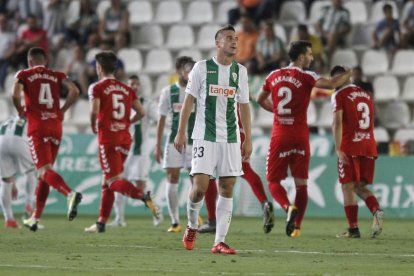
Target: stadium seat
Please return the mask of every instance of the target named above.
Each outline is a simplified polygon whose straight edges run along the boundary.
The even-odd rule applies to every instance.
[[[146,1],[132,1],[128,3],[129,19],[129,23],[132,25],[136,25],[146,23],[150,23],[153,19],[153,12],[152,5],[150,2]]]
[[[170,75],[168,74],[160,74],[156,80],[155,89],[153,95],[154,98],[156,98],[160,96],[161,92],[161,90],[169,84]]]
[[[96,8],[96,12],[100,20],[102,20],[104,16],[106,11],[111,5],[110,0],[102,0],[104,1],[99,1],[99,2]]]
[[[133,34],[133,38],[132,38],[134,45],[141,49],[150,49],[156,47],[161,47],[163,44],[164,40],[163,35],[163,31],[160,25],[154,24],[147,24],[149,25],[144,25],[140,27],[138,32],[137,32],[135,36],[135,31]]]
[[[370,76],[381,74],[383,74],[387,72],[389,67],[388,57],[385,51],[379,50],[373,50],[371,49],[364,52],[362,58],[361,66],[363,71],[365,75]]]
[[[323,103],[319,111],[318,118],[318,119],[316,123],[317,126],[325,128],[330,128],[332,125],[333,116],[332,107],[330,101],[327,101]]]
[[[344,6],[350,13],[350,18],[351,24],[364,24],[367,22],[368,18],[368,14],[366,4],[362,1],[346,1],[345,3],[344,1]]]
[[[413,67],[414,61],[414,51],[412,50],[399,50],[395,55],[393,61],[391,70],[393,74],[398,75],[403,75],[414,74],[414,65]]]
[[[75,124],[82,125],[89,124],[89,103],[88,101],[84,99],[79,99],[75,104],[73,108],[73,115],[69,121]]]
[[[255,122],[255,126],[257,126],[261,127],[265,129],[271,129],[273,125],[274,117],[274,113],[268,111],[262,108],[259,108]]]
[[[156,11],[155,16],[155,22],[162,24],[168,24],[180,22],[183,20],[183,11],[182,6],[180,1],[168,0],[170,1],[159,1]]]
[[[172,57],[170,52],[168,50],[164,49],[152,49],[147,53],[145,65],[145,71],[148,73],[157,74],[170,71],[173,67]]]
[[[118,58],[123,61],[125,69],[126,74],[137,74],[142,68],[142,57],[140,51],[134,48],[124,48],[118,51]]]
[[[414,140],[414,129],[398,129],[395,134],[394,136],[394,140],[399,141],[404,144],[405,143],[411,140]]]
[[[339,49],[334,52],[331,63],[331,68],[336,65],[344,65],[349,67],[353,67],[357,65],[358,65],[358,61],[356,53],[351,49]]]
[[[408,105],[404,102],[398,101],[400,102],[391,102],[381,111],[383,112],[378,112],[379,118],[382,123],[383,126],[387,128],[396,129],[405,127],[409,124],[410,120],[410,111]]]
[[[140,84],[140,89],[139,94],[144,96],[145,97],[152,97],[153,90],[153,86],[151,78],[146,74],[139,74]]]
[[[6,99],[0,98],[0,123],[1,123],[7,119],[11,114],[8,105],[9,107],[9,104]]]
[[[216,19],[215,22],[219,24],[224,24],[228,23],[228,12],[229,10],[237,7],[237,3],[235,1],[231,0],[220,1],[218,8],[217,9]]]
[[[186,17],[185,21],[193,25],[198,25],[206,23],[209,23],[213,21],[213,16],[214,14],[212,5],[210,1],[191,1],[188,6]]]
[[[311,7],[308,21],[312,24],[314,24],[319,20],[322,15],[322,8],[326,6],[330,6],[331,2],[328,0],[319,0],[313,2]]]
[[[353,49],[362,51],[370,48],[372,44],[372,33],[374,29],[375,26],[372,24],[358,24],[360,25],[355,25],[352,27],[350,35],[349,34],[350,40],[350,45],[351,45]]]
[[[398,82],[397,78],[391,75],[388,75],[384,76],[379,76],[374,79],[373,83],[375,102],[384,102],[388,101],[395,100],[397,99],[400,93],[399,83]]]
[[[407,77],[404,83],[403,87],[403,91],[401,97],[404,101],[410,102],[414,102],[414,76],[409,76],[411,77]]]
[[[273,24],[273,28],[276,35],[277,36],[282,40],[285,45],[287,42],[287,37],[285,29],[281,24]]]
[[[380,20],[383,19],[383,6],[388,3],[389,4],[393,7],[393,16],[394,18],[398,18],[399,16],[399,10],[395,1],[376,1],[373,5],[371,9],[371,11],[370,22],[375,24],[376,23]]]
[[[86,56],[85,59],[87,63],[91,63],[94,59],[95,61],[95,55],[100,52],[100,49],[98,48],[93,48],[89,49],[87,53],[86,52]]]
[[[298,0],[294,0],[292,1],[284,1],[282,4],[281,9],[279,15],[279,20],[281,24],[288,26],[295,26],[299,23],[304,23],[306,20],[306,8],[303,2]]]
[[[73,0],[69,2],[65,15],[65,22],[69,25],[75,22],[79,19],[80,19],[80,1],[78,0]]]
[[[194,44],[194,35],[192,27],[188,25],[180,25],[176,24],[178,25],[174,25],[170,28],[167,36],[166,47],[170,49],[174,49],[176,50],[184,48],[192,47]]]
[[[386,129],[382,127],[375,127],[374,130],[374,136],[377,143],[386,143],[390,141],[390,138],[388,133]]]
[[[312,126],[316,124],[317,114],[316,108],[314,102],[312,101],[310,101],[309,106],[307,112],[307,121],[308,125]]]
[[[187,48],[180,51],[177,55],[177,57],[182,56],[187,56],[192,57],[195,61],[199,61],[203,59],[203,55],[202,54],[199,50],[191,48]]]
[[[220,27],[219,25],[203,25],[200,30],[198,34],[197,44],[196,45],[199,49],[204,50],[208,50],[214,48],[215,48],[215,40],[214,38],[217,31]]]

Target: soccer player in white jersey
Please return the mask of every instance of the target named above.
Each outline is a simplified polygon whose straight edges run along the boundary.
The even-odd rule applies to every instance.
[[[25,211],[29,217],[33,211],[34,199],[34,192],[37,183],[35,167],[30,152],[27,137],[27,124],[26,119],[15,116],[4,122],[0,127],[0,171],[1,181],[0,198],[5,220],[5,228],[19,228],[14,218],[12,208],[12,199],[17,198],[17,193],[15,175],[19,173],[23,173],[27,176],[25,190],[26,197],[25,202]]]
[[[177,58],[175,66],[178,77],[177,82],[162,89],[158,107],[159,117],[157,128],[156,143],[154,155],[157,162],[161,163],[167,174],[166,196],[169,213],[171,220],[171,225],[167,231],[173,233],[178,233],[182,231],[179,218],[179,205],[178,186],[181,168],[191,169],[192,141],[191,137],[187,142],[188,146],[184,152],[180,153],[175,149],[173,142],[178,129],[179,118],[185,95],[185,90],[188,80],[188,76],[193,67],[196,62],[190,57],[182,56]],[[161,148],[167,117],[171,117],[171,125],[165,142],[164,153]],[[188,129],[190,133],[193,129],[195,118],[195,113],[191,112]]]
[[[243,175],[242,166],[242,157],[246,160],[250,157],[252,150],[248,81],[246,68],[234,61],[234,56],[237,50],[237,37],[233,26],[229,25],[218,30],[215,36],[217,55],[210,59],[197,62],[190,74],[186,90],[186,95],[181,112],[179,127],[174,143],[178,151],[182,152],[185,148],[186,142],[186,130],[188,119],[193,109],[194,100],[197,100],[196,113],[196,121],[192,135],[193,141],[193,154],[191,175],[195,178],[189,197],[187,205],[188,224],[182,241],[185,248],[190,251],[194,248],[198,225],[197,219],[204,200],[204,196],[208,187],[210,175],[219,177],[219,196],[216,210],[216,232],[212,253],[233,254],[237,252],[224,243],[230,224],[233,206],[233,189],[237,176]],[[245,133],[245,140],[241,147],[238,123],[237,108],[237,102],[240,107],[240,117]]]
[[[130,129],[132,133],[133,143],[124,164],[125,171],[124,174],[125,178],[135,184],[138,189],[142,190],[146,190],[146,181],[148,180],[149,166],[150,159],[149,158],[150,153],[149,150],[149,133],[148,128],[151,123],[157,120],[156,112],[150,112],[153,108],[153,101],[150,100],[150,97],[145,97],[140,88],[140,80],[137,75],[133,75],[128,78],[127,85],[133,89],[137,94],[146,114],[141,120],[131,126]],[[114,201],[115,219],[107,226],[126,227],[125,216],[125,197],[120,193],[115,193],[115,203]],[[162,221],[161,211],[158,215],[153,217],[155,225],[159,225]]]

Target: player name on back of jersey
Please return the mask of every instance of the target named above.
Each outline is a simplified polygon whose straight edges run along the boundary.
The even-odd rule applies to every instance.
[[[129,93],[129,90],[128,90],[124,87],[118,84],[110,84],[112,85],[108,85],[103,92],[107,95],[112,92],[114,91],[121,92],[126,95],[130,94]]]
[[[224,96],[230,98],[234,98],[236,93],[236,87],[226,86],[224,86],[211,84],[209,86],[209,95],[212,96]]]
[[[36,73],[34,74],[29,77],[28,78],[29,81],[32,82],[38,79],[44,79],[49,80],[55,82],[57,82],[58,79],[54,76],[50,75],[46,73]]]
[[[354,101],[356,98],[361,97],[367,98],[369,101],[371,98],[371,97],[367,92],[361,91],[355,91],[350,93],[348,93],[350,94],[346,97],[352,101]]]
[[[294,84],[296,88],[300,88],[302,86],[302,82],[295,78],[291,76],[279,76],[277,77],[271,81],[271,83],[272,87],[276,86],[278,82],[288,82]]]

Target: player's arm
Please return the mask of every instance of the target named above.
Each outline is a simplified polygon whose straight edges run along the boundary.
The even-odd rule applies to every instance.
[[[268,111],[273,113],[273,108],[272,103],[269,99],[270,91],[266,91],[262,89],[259,93],[257,97],[256,98],[256,102],[263,108]]]
[[[332,127],[332,132],[334,137],[335,147],[335,151],[339,160],[346,164],[348,163],[348,159],[345,153],[341,151],[342,135],[342,128],[343,110],[338,110],[334,113]]]
[[[321,78],[316,82],[315,87],[323,89],[336,89],[336,88],[341,86],[347,81],[348,81],[352,74],[352,69],[347,68],[347,70],[343,73],[337,75],[331,78],[332,79]]]
[[[154,156],[155,154],[155,160],[159,163],[161,163],[161,160],[163,155],[161,147],[162,147],[162,143],[164,128],[165,128],[166,116],[161,114],[157,123],[156,142]]]
[[[63,79],[62,81],[62,85],[67,89],[68,93],[66,100],[64,104],[61,108],[62,113],[65,113],[69,108],[71,106],[74,104],[79,94],[79,90],[76,86],[72,81],[67,79]]]
[[[13,85],[12,90],[12,100],[15,107],[20,117],[24,117],[25,116],[25,112],[23,107],[21,103],[21,94],[23,90],[24,86],[20,83],[19,79],[16,79]]]
[[[181,111],[179,122],[179,126],[178,129],[177,134],[174,140],[174,145],[177,150],[181,153],[182,151],[185,147],[187,141],[186,134],[186,130],[188,121],[191,113],[193,109],[193,105],[195,100],[194,96],[188,93],[187,93],[185,97]]]
[[[94,99],[92,99],[90,103],[90,122],[92,131],[96,134],[98,130],[97,129],[97,119],[100,107],[100,100],[96,98]]]
[[[134,116],[131,119],[131,123],[134,123],[138,121],[144,117],[145,116],[145,112],[143,107],[139,100],[137,99],[135,100],[134,100],[132,104],[132,108],[135,112]]]
[[[243,160],[247,161],[249,159],[252,152],[252,148],[251,129],[251,120],[250,107],[248,103],[239,103],[240,117],[245,135],[245,139],[243,144],[241,148],[242,152],[241,152],[243,159]]]

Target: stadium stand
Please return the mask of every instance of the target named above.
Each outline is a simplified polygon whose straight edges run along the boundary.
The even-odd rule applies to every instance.
[[[414,61],[414,51],[412,50],[399,50],[395,55],[393,61],[391,70],[393,74],[398,75],[403,75],[414,74],[414,65],[413,67]]]
[[[381,102],[385,102],[393,100],[396,100],[399,96],[400,92],[399,83],[396,77],[395,77],[391,75],[387,75],[385,76],[379,76],[374,79],[373,85],[375,93],[375,100],[377,103]]]
[[[210,1],[192,1],[189,5],[187,11],[185,21],[193,25],[198,25],[206,23],[209,23],[213,21],[213,9],[212,5]]]
[[[287,1],[283,2],[281,8],[279,16],[279,22],[285,26],[294,26],[298,24],[299,23],[304,23],[306,20],[306,10],[304,2],[295,0],[293,1]]]
[[[381,50],[375,50],[369,49],[364,52],[362,58],[361,65],[365,75],[370,76],[372,76],[386,73],[388,71],[389,67],[388,57],[385,51]]]
[[[160,47],[163,45],[164,39],[163,34],[163,30],[161,26],[157,24],[148,24],[146,25],[141,25],[138,31],[133,31],[132,34],[132,43],[138,47],[140,49],[149,49],[155,47]]]
[[[162,73],[169,72],[173,69],[173,63],[171,54],[168,50],[164,49],[153,49],[148,52],[146,59],[144,71],[150,74],[158,74]]]
[[[194,35],[192,27],[189,25],[174,25],[169,29],[166,42],[166,47],[173,50],[177,50],[185,48],[188,48],[194,45]]]
[[[124,63],[125,68],[125,72],[128,74],[133,74],[141,70],[142,68],[142,58],[141,54],[138,49],[132,48],[125,48],[118,51],[118,58],[122,60]]]
[[[157,7],[155,14],[155,22],[162,24],[169,24],[181,22],[183,19],[183,11],[181,3],[178,1],[171,0],[173,1],[160,1]]]
[[[129,21],[132,26],[137,25],[143,24],[144,23],[151,23],[153,19],[153,10],[152,5],[150,2],[146,1],[131,1],[128,5],[128,10],[130,15],[129,17]]]

